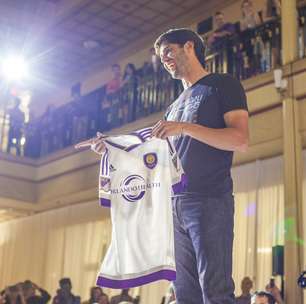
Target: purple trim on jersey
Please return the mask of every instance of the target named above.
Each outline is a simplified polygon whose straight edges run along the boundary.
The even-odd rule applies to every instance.
[[[173,192],[175,195],[181,193],[183,190],[183,186],[181,182],[179,182],[173,185],[172,186]]]
[[[171,155],[175,154],[175,150],[169,139],[170,138],[166,138],[166,140],[168,144],[170,151],[170,155]]]
[[[102,176],[109,176],[109,169],[108,158],[108,154],[107,152],[105,153],[104,154],[102,158],[101,171]]]
[[[134,133],[137,133],[141,135],[142,136],[148,133],[152,133],[152,129],[154,128],[150,127],[148,128],[147,128],[140,130]]]
[[[104,207],[111,207],[111,200],[109,199],[101,198],[99,199],[100,201],[100,205]]]
[[[121,289],[131,288],[139,286],[163,279],[170,281],[174,281],[176,278],[176,273],[174,270],[170,270],[164,269],[166,270],[161,270],[150,274],[135,278],[122,280],[109,279],[99,275],[95,284],[99,286],[108,288]]]
[[[141,145],[142,144],[135,144],[127,147],[120,145],[116,143],[114,143],[110,141],[106,141],[108,144],[116,148],[120,149],[124,151],[129,152],[134,149]]]
[[[152,128],[148,128],[150,129],[141,130],[143,131],[137,132],[137,133],[144,138],[147,138],[151,136],[152,132]]]
[[[181,181],[173,185],[172,186],[173,192],[175,195],[180,193],[184,191],[186,187],[187,183],[187,178],[185,174],[182,174],[181,179]]]
[[[151,137],[152,132],[152,128],[150,127],[151,128],[142,129],[142,130],[131,133],[129,134],[132,135],[136,136],[143,142],[144,142],[149,138]]]
[[[132,133],[128,135],[130,135],[135,136],[141,140],[143,144],[145,141],[145,140],[142,136],[137,133]]]
[[[141,129],[138,133],[137,131],[129,134],[137,137],[141,140],[141,143],[132,145],[130,146],[124,146],[113,142],[109,140],[105,140],[105,142],[114,147],[125,151],[128,152],[136,148],[146,141],[146,139],[151,138],[152,128],[147,128],[142,130]]]
[[[105,141],[105,142],[114,147],[118,148],[122,150],[125,150],[126,148],[126,147],[112,142],[108,140]]]
[[[125,147],[125,151],[129,152],[134,149],[141,145],[142,144],[135,144],[130,146],[126,148]]]
[[[105,168],[106,176],[109,176],[109,162],[108,161],[109,157],[108,153],[106,153],[105,162]]]

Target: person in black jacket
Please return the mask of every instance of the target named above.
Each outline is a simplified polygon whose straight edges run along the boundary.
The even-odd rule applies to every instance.
[[[50,294],[48,292],[29,280],[26,280],[23,284],[23,291],[24,297],[26,301],[26,304],[46,304],[51,298]],[[36,293],[37,290],[40,294],[38,296]]]
[[[72,284],[70,278],[61,278],[59,282],[60,287],[57,291],[57,295],[55,296],[53,300],[53,304],[80,304],[81,300],[79,296],[76,296],[71,292],[72,288]]]

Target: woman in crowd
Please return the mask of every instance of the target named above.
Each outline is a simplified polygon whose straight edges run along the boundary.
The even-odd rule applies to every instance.
[[[90,299],[85,303],[88,304],[109,304],[109,300],[107,295],[103,292],[102,288],[98,287],[92,287],[90,290]]]
[[[266,5],[266,17],[267,19],[271,19],[275,18],[280,17],[281,13],[281,4],[280,0],[267,0]]]
[[[251,0],[244,0],[241,5],[241,8],[242,18],[240,21],[240,30],[242,31],[248,29],[254,28],[261,24],[262,22],[259,13],[254,11],[253,4]]]

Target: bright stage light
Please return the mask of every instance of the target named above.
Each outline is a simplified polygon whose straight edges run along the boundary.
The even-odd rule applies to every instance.
[[[28,69],[27,64],[22,56],[9,56],[2,61],[2,73],[3,75],[8,81],[21,80],[26,77],[28,73]]]

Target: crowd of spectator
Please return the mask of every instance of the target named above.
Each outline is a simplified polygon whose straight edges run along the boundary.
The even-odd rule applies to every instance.
[[[9,153],[35,158],[40,157],[72,145],[80,141],[94,136],[97,131],[105,132],[153,113],[165,110],[181,91],[182,87],[180,83],[172,79],[169,74],[162,69],[160,62],[153,49],[150,49],[150,61],[144,63],[142,67],[137,70],[132,62],[127,64],[122,75],[120,65],[116,64],[112,65],[112,77],[107,84],[83,96],[76,95],[71,102],[59,108],[50,105],[42,116],[25,124],[24,115],[19,107],[20,102],[16,97],[12,108],[6,112],[9,123],[6,146],[1,142],[2,148]],[[219,11],[215,13],[215,30],[204,37],[207,41],[208,50],[207,65],[209,70],[215,72],[229,72],[239,79],[245,79],[255,75],[269,71],[280,64],[281,39],[280,26],[280,18],[281,8],[279,0],[267,0],[265,8],[260,11],[255,11],[252,0],[242,0],[241,5],[241,19],[235,23],[228,22],[224,13]],[[300,57],[305,56],[306,27],[305,23],[306,7],[301,7],[299,11],[299,39]]]
[[[229,72],[239,79],[246,79],[258,74],[267,72],[279,65],[281,57],[280,54],[281,38],[280,27],[280,12],[281,8],[279,0],[267,0],[265,9],[259,11],[255,11],[252,0],[243,0],[241,3],[241,19],[235,23],[227,22],[226,17],[223,12],[215,12],[215,23],[216,27],[213,33],[207,36],[208,52],[212,61],[212,65],[211,69],[218,72]],[[224,65],[227,67],[225,71]]]
[[[235,304],[284,304],[283,298],[280,289],[277,287],[273,278],[270,281],[266,286],[264,291],[257,291],[252,293],[253,286],[253,282],[250,277],[244,277],[241,283],[241,295],[235,298]],[[166,294],[162,299],[161,304],[175,304],[175,292],[172,284],[170,284],[168,290]]]
[[[51,299],[51,295],[45,290],[29,280],[7,287],[0,292],[0,304],[46,304],[49,302],[53,304],[140,304],[140,297],[138,296],[134,298],[129,294],[129,289],[123,289],[120,294],[114,296],[109,299],[108,295],[104,293],[102,288],[95,286],[90,289],[89,299],[82,302],[80,296],[74,295],[72,292],[72,284],[70,278],[63,278],[59,280],[59,287],[56,292],[56,295]]]
[[[178,94],[181,89],[180,83],[176,81],[157,64],[156,58],[152,55],[152,62],[146,62],[138,71],[132,63],[127,64],[122,76],[120,65],[116,64],[112,65],[112,78],[106,85],[86,95],[75,99],[59,108],[49,105],[42,116],[25,124],[21,111],[18,106],[12,106],[7,113],[9,120],[8,142],[6,152],[34,158],[40,157],[72,145],[80,141],[95,135],[97,131],[105,132],[153,113],[163,111]],[[13,103],[20,104],[19,98],[14,98]]]
[[[121,293],[110,298],[104,293],[102,288],[95,286],[90,289],[89,298],[88,300],[82,301],[80,296],[75,295],[72,291],[72,283],[70,278],[63,278],[59,280],[59,287],[56,292],[56,295],[52,298],[48,292],[33,282],[29,280],[7,287],[0,292],[0,304],[46,304],[49,302],[53,304],[141,304],[141,300],[139,296],[133,297],[129,294],[129,289],[123,289]],[[281,290],[277,287],[273,278],[270,281],[266,286],[264,291],[257,291],[252,294],[253,282],[250,277],[244,277],[241,283],[241,294],[235,298],[235,304],[284,304]],[[165,296],[161,299],[161,304],[175,304],[175,292],[172,284],[170,284]]]

